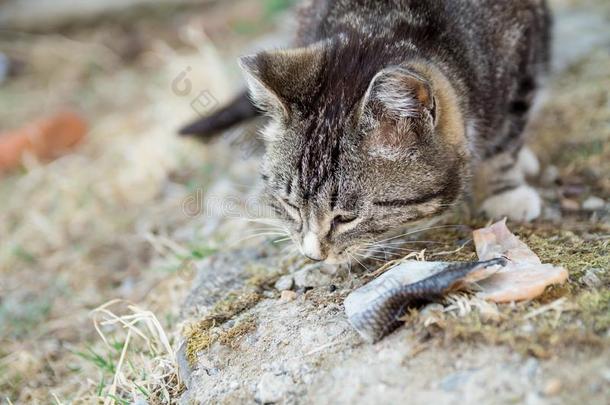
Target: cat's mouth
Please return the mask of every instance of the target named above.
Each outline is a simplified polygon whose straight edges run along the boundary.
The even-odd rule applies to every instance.
[[[354,245],[345,249],[338,253],[332,252],[332,250],[324,260],[325,263],[333,265],[352,264],[362,264],[362,262],[368,260],[373,256],[372,253],[368,253],[363,246],[358,245]]]

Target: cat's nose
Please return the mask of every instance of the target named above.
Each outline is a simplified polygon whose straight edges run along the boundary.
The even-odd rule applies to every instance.
[[[325,259],[325,255],[323,254],[319,238],[313,232],[309,232],[304,236],[302,246],[303,254],[308,258],[315,261],[321,261]]]

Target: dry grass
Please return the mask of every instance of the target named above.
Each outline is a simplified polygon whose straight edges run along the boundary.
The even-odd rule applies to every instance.
[[[173,367],[173,348],[176,337],[172,332],[181,330],[177,322],[180,304],[191,285],[195,270],[190,267],[191,259],[198,261],[256,226],[221,215],[217,202],[230,195],[243,201],[253,194],[252,182],[257,163],[254,159],[234,158],[227,141],[208,147],[176,138],[175,129],[196,115],[190,104],[201,90],[207,90],[221,102],[240,86],[215,47],[196,24],[184,23],[181,32],[159,32],[157,23],[156,40],[147,42],[137,62],[127,61],[106,43],[121,42],[125,31],[104,24],[65,35],[29,35],[14,33],[0,39],[3,48],[27,63],[23,75],[3,85],[0,95],[0,121],[5,128],[15,127],[69,105],[88,118],[91,128],[84,143],[70,154],[51,162],[39,162],[27,156],[21,169],[0,179],[0,388],[4,399],[17,403],[76,402],[131,402],[137,398],[146,398],[152,403],[169,403],[175,399],[181,388]],[[185,201],[198,195],[198,190],[205,190],[217,204],[195,216],[184,212]],[[171,89],[176,76],[190,67],[191,94],[180,95]],[[244,36],[230,39],[241,49]],[[90,317],[91,312],[96,321],[97,333]],[[121,302],[133,302],[135,306],[126,306]],[[111,300],[112,306],[99,306]]]

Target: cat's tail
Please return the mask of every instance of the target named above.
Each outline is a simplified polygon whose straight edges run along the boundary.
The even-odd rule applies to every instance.
[[[208,139],[233,126],[243,121],[256,117],[260,113],[252,103],[246,91],[244,91],[226,106],[208,116],[199,119],[187,125],[179,130],[179,134],[184,135],[190,135],[204,140]]]

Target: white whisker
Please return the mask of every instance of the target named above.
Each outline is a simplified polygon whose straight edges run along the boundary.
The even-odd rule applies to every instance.
[[[434,226],[415,230],[407,232],[403,234],[388,238],[383,240],[377,241],[377,243],[393,240],[402,237],[430,230],[448,228],[453,228],[460,227],[463,225],[444,225],[440,226]]]

